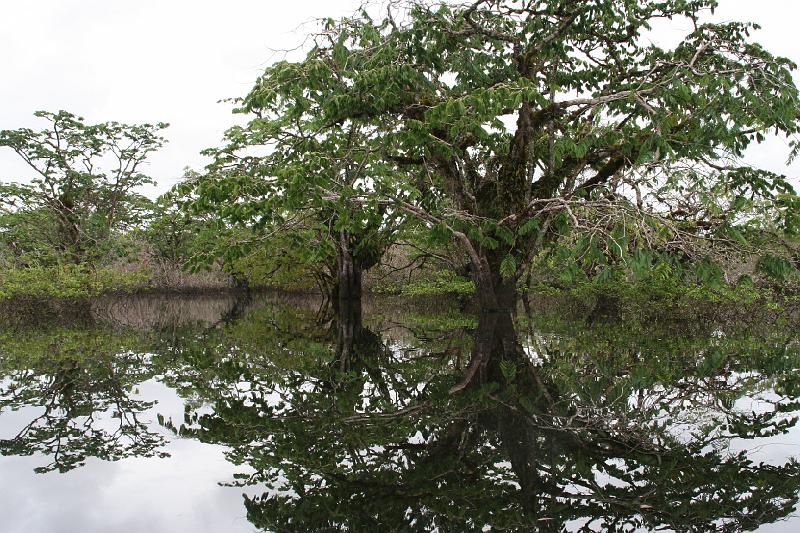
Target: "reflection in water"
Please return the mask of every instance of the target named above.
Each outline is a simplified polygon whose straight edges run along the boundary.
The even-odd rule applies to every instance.
[[[116,313],[114,329],[101,324],[3,337],[0,346],[0,454],[46,456],[46,470],[69,470],[91,455],[109,460],[163,454],[160,427],[143,423],[137,416],[151,405],[134,394],[136,385],[153,377],[178,392],[186,404],[183,420],[164,413],[159,424],[181,438],[227,446],[227,457],[242,473],[224,483],[250,487],[244,503],[252,525],[269,531],[484,531],[488,529],[518,531],[742,531],[778,521],[794,512],[800,488],[800,464],[789,456],[763,464],[741,448],[768,443],[795,428],[800,390],[800,347],[791,333],[779,330],[749,336],[726,324],[697,335],[609,322],[573,324],[541,317],[529,322],[500,311],[472,318],[443,313],[426,316],[412,309],[377,308],[384,315],[345,306],[334,316],[319,315],[313,302],[233,299],[205,320],[153,321],[149,330],[138,317],[132,329],[118,326],[125,321]],[[37,406],[31,423],[7,439],[2,413]],[[136,317],[148,315],[137,302]]]
[[[153,406],[153,402],[139,400],[132,397],[133,387],[153,376],[148,357],[133,351],[136,339],[121,337],[104,330],[73,330],[58,328],[52,331],[14,332],[14,338],[3,337],[0,389],[0,413],[10,410],[24,410],[24,425],[13,430],[11,436],[0,439],[0,455],[42,455],[50,462],[36,469],[42,472],[53,470],[64,472],[82,465],[88,456],[114,461],[125,457],[161,455],[158,451],[164,440],[139,419],[139,414]]]
[[[339,316],[334,348],[327,357],[318,347],[297,345],[296,320],[284,319],[259,349],[249,348],[235,358],[236,369],[210,373],[231,378],[207,385],[207,376],[196,386],[214,409],[193,415],[175,431],[234,448],[229,458],[256,470],[241,483],[264,485],[264,496],[247,500],[248,516],[259,527],[276,531],[369,530],[482,530],[487,526],[515,530],[617,530],[670,528],[679,531],[742,530],[779,519],[792,511],[800,485],[798,464],[790,460],[779,466],[752,463],[745,454],[728,453],[726,445],[733,438],[766,437],[786,431],[796,421],[783,414],[798,409],[790,394],[757,413],[737,408],[737,398],[768,396],[773,383],[787,385],[798,362],[793,346],[778,343],[749,345],[719,337],[647,347],[651,350],[618,349],[606,338],[540,337],[525,350],[515,336],[511,315],[498,313],[479,317],[470,363],[462,370],[453,369],[450,362],[385,347],[361,322],[358,313]],[[316,352],[317,364],[288,358]]]

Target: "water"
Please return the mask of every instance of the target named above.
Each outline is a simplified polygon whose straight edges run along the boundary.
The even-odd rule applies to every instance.
[[[793,516],[800,492],[800,434],[796,418],[800,412],[800,345],[793,327],[778,322],[703,320],[652,323],[596,318],[570,308],[554,308],[530,318],[498,314],[474,317],[450,301],[411,306],[380,299],[336,315],[323,311],[315,298],[229,295],[205,298],[147,297],[98,300],[78,309],[61,309],[57,315],[0,328],[0,532],[336,531],[798,531],[800,520]]]

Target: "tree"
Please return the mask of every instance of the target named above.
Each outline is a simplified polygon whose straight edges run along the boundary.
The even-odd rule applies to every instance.
[[[142,172],[142,166],[149,155],[163,145],[166,140],[157,133],[166,127],[165,123],[132,125],[109,122],[93,125],[86,124],[83,119],[65,111],[54,113],[41,111],[34,114],[50,123],[48,128],[39,132],[26,128],[0,131],[0,145],[13,149],[38,175],[28,184],[0,185],[0,206],[7,215],[46,214],[56,228],[56,249],[64,260],[79,263],[98,253],[115,232],[135,223],[148,201],[134,191],[139,186],[152,183],[152,179]]]
[[[582,232],[600,252],[624,261],[633,245],[692,259],[714,258],[716,247],[747,241],[748,231],[792,231],[797,224],[797,197],[785,177],[752,167],[741,159],[745,149],[771,131],[791,137],[798,132],[798,92],[791,78],[792,62],[774,56],[748,38],[755,24],[702,22],[717,0],[585,0],[477,0],[466,3],[390,2],[387,16],[377,22],[364,10],[349,19],[324,21],[322,30],[310,37],[311,49],[302,61],[282,61],[268,68],[238,109],[256,116],[244,127],[235,127],[228,133],[229,147],[218,152],[220,164],[250,165],[251,171],[226,176],[215,187],[198,191],[203,201],[224,198],[228,209],[254,218],[273,216],[258,190],[278,194],[291,216],[301,216],[309,202],[327,202],[341,214],[360,206],[375,214],[378,206],[410,216],[442,239],[453,239],[467,252],[483,309],[514,308],[517,281],[532,258],[571,232]],[[674,49],[650,43],[645,34],[658,19],[684,19],[693,28]],[[263,158],[255,147],[268,147],[269,155]]]
[[[185,183],[184,193],[195,198],[186,204],[193,216],[213,211],[223,225],[243,225],[254,231],[252,237],[222,251],[229,260],[248,253],[256,243],[267,241],[289,245],[276,256],[290,257],[293,264],[317,264],[317,271],[314,276],[336,305],[342,300],[361,300],[363,272],[376,265],[404,222],[405,214],[383,202],[359,202],[386,184],[371,179],[382,172],[381,162],[362,150],[368,132],[358,124],[337,125],[319,136],[301,121],[296,123],[295,111],[285,108],[277,110],[272,120],[265,118],[261,111],[245,100],[238,112],[254,112],[259,116],[245,128],[235,127],[226,132],[226,144],[222,149],[206,151],[215,158],[207,174]],[[268,155],[254,156],[248,153],[258,145],[267,146]]]

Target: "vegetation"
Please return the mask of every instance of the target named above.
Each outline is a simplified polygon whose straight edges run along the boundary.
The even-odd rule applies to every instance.
[[[30,184],[4,184],[0,190],[0,202],[3,207],[1,225],[11,231],[1,233],[7,250],[13,253],[13,259],[25,266],[63,262],[78,264],[95,260],[113,244],[112,235],[136,225],[148,202],[134,190],[144,184],[153,183],[152,178],[142,173],[140,167],[149,154],[163,145],[164,139],[157,134],[166,124],[130,126],[112,122],[88,126],[80,117],[62,111],[57,113],[39,112],[35,114],[49,123],[47,129],[36,132],[27,128],[0,131],[0,146],[10,148],[38,174]],[[28,236],[20,233],[26,229],[34,229]]]
[[[511,309],[532,287],[597,290],[645,286],[667,291],[700,285],[722,293],[729,287],[771,286],[785,292],[798,287],[800,200],[784,176],[749,166],[743,152],[771,132],[789,138],[796,156],[800,98],[791,78],[792,62],[773,55],[750,39],[751,24],[702,22],[716,0],[623,2],[509,1],[479,0],[464,4],[413,0],[372,18],[369,7],[344,20],[322,20],[303,59],[271,64],[234,110],[250,120],[227,131],[222,145],[205,151],[213,161],[202,173],[188,171],[184,182],[152,203],[135,190],[152,179],[139,171],[147,156],[163,144],[158,125],[89,124],[67,112],[36,114],[51,125],[40,133],[25,128],[0,132],[0,145],[11,148],[38,173],[32,183],[0,186],[0,263],[27,273],[7,276],[8,283],[78,264],[80,273],[135,264],[154,286],[170,269],[210,269],[225,275],[233,286],[278,285],[294,288],[318,287],[335,300],[360,298],[363,285],[401,294],[474,293],[481,309]],[[665,18],[686,20],[692,28],[677,46],[668,48],[650,42],[646,35],[654,21]],[[420,269],[421,275],[374,282],[371,271],[402,271],[391,258],[398,245],[414,248],[407,270]],[[92,293],[90,282],[80,282],[81,292]],[[20,293],[6,288],[6,298]]]
[[[717,0],[471,0],[467,2],[389,1],[374,18],[369,5],[349,18],[322,21],[302,59],[271,64],[234,110],[247,118],[227,131],[221,145],[205,152],[213,161],[152,202],[138,188],[153,181],[140,167],[165,141],[158,133],[167,125],[88,124],[70,112],[36,113],[49,128],[0,130],[0,145],[16,152],[38,175],[29,183],[0,184],[0,298],[27,312],[45,298],[80,314],[67,328],[59,311],[35,328],[0,326],[0,409],[31,420],[0,439],[0,454],[41,457],[40,472],[70,470],[97,458],[162,457],[169,433],[223,446],[228,460],[244,469],[230,484],[260,486],[262,496],[245,496],[246,517],[258,528],[280,531],[488,531],[635,530],[742,531],[791,515],[800,495],[800,462],[790,457],[764,464],[735,446],[762,443],[795,430],[800,409],[800,349],[790,313],[765,323],[746,307],[747,321],[721,321],[694,302],[762,303],[767,311],[800,297],[800,199],[785,176],[749,166],[744,151],[771,131],[791,142],[790,158],[800,154],[800,93],[790,76],[795,66],[750,40],[751,24],[702,22]],[[199,279],[180,270],[209,271],[228,287],[318,287],[324,296],[257,303],[250,290],[233,291],[215,305],[186,305],[179,299],[88,299],[110,291],[190,286]],[[371,310],[362,297],[364,287],[396,296],[453,296],[408,317],[390,298]],[[135,388],[148,381],[163,383],[185,401],[180,420],[166,417]],[[686,21],[691,28],[674,48],[649,42],[651,23],[664,18]],[[677,310],[678,321],[652,323],[653,309]],[[554,320],[546,308],[564,294],[573,297]]]
[[[52,298],[84,298],[111,292],[133,292],[147,286],[150,280],[149,272],[141,269],[126,272],[110,268],[90,268],[84,265],[65,264],[46,267],[33,266],[26,268],[10,269],[0,272],[0,300],[32,300]]]
[[[254,116],[246,126],[231,129],[209,177],[197,185],[195,207],[208,207],[271,232],[325,203],[340,211],[331,221],[336,228],[357,239],[369,218],[388,228],[401,214],[442,245],[453,238],[466,254],[483,308],[510,308],[515,303],[517,282],[539,255],[571,246],[595,261],[599,275],[609,263],[627,263],[630,257],[650,252],[649,268],[662,262],[699,263],[730,254],[736,243],[748,245],[764,233],[795,233],[797,199],[785,177],[751,167],[741,160],[744,150],[770,130],[791,136],[798,132],[798,92],[791,79],[792,62],[772,55],[749,40],[750,24],[698,22],[701,12],[716,5],[715,0],[654,2],[531,2],[522,7],[513,2],[479,0],[468,4],[406,3],[376,22],[367,12],[339,21],[326,21],[304,61],[277,63],[267,69],[237,110]],[[669,49],[648,43],[643,34],[659,18],[684,18],[694,27],[677,47]],[[250,156],[255,146],[270,152],[268,157]],[[363,218],[344,215],[359,208]]]

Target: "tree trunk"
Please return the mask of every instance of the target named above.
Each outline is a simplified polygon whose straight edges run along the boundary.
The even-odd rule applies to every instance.
[[[498,372],[498,361],[509,360],[516,364],[524,361],[524,354],[518,339],[510,309],[481,310],[478,319],[478,326],[474,333],[473,347],[469,364],[461,381],[449,390],[452,394],[466,388],[472,384],[478,385],[492,381],[498,381],[502,379]]]
[[[337,278],[332,296],[333,304],[338,306],[342,302],[360,301],[362,294],[362,270],[358,261],[354,258],[352,248],[347,234],[343,231],[340,235],[339,245],[337,248]]]
[[[517,306],[518,299],[516,283],[516,275],[505,278],[500,273],[502,260],[511,250],[497,249],[489,252],[476,253],[472,260],[472,275],[476,288],[476,295],[480,312],[486,312],[502,310],[514,312]]]
[[[82,244],[82,237],[78,218],[75,212],[75,207],[71,194],[64,194],[58,198],[58,206],[54,210],[59,226],[59,238],[61,251],[64,252],[71,262],[76,263],[81,263],[84,258],[84,250]]]

